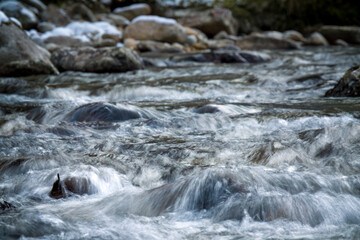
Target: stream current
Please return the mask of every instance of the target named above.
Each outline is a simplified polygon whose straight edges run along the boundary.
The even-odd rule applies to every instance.
[[[360,63],[360,47],[306,48],[294,51],[265,51],[272,57],[269,62],[254,64],[184,64],[168,67],[159,67],[118,74],[101,74],[66,72],[56,76],[35,76],[19,78],[0,78],[0,197],[15,207],[0,211],[0,239],[262,239],[360,239],[360,98],[323,98],[325,92],[337,82],[348,68]],[[67,198],[55,199],[48,196],[58,172],[61,178],[83,179],[76,183],[86,188],[85,194],[69,194]]]

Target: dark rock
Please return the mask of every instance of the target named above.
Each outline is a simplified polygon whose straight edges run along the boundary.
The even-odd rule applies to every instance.
[[[220,50],[215,51],[203,53],[187,54],[183,56],[177,56],[172,58],[172,60],[177,62],[186,61],[203,62],[226,63],[254,63],[267,61],[270,57],[267,55],[254,52],[246,51],[234,51]]]
[[[89,45],[89,43],[83,42],[81,39],[73,37],[67,36],[52,36],[50,37],[49,37],[44,40],[44,44],[55,44],[62,47],[84,47]]]
[[[129,24],[125,30],[124,34],[124,38],[132,38],[136,40],[149,40],[165,42],[174,43],[176,42],[181,43],[185,43],[187,39],[187,36],[185,28],[179,24],[173,19],[165,18],[154,16],[141,16],[136,18]]]
[[[360,65],[358,65],[353,67],[346,71],[346,72],[336,85],[335,85],[333,89],[327,91],[325,95],[325,97],[360,97]]]
[[[319,31],[330,43],[335,44],[336,40],[341,39],[349,43],[358,44],[360,43],[360,27],[346,26],[324,26],[319,29]]]
[[[76,3],[67,8],[67,14],[71,19],[76,20],[83,20],[91,22],[95,22],[96,20],[96,18],[92,11],[85,5],[81,3]]]
[[[350,45],[345,41],[341,39],[338,39],[335,41],[335,45],[346,47]]]
[[[60,9],[55,5],[53,4],[49,4],[45,12],[44,10],[41,16],[41,17],[43,21],[50,22],[56,25],[57,26],[64,26],[68,25],[71,21],[71,20],[64,10]]]
[[[125,7],[118,8],[114,9],[113,13],[120,15],[126,18],[130,21],[138,16],[145,15],[150,15],[151,13],[151,8],[148,4],[142,3],[144,4],[135,4]]]
[[[219,108],[217,106],[211,105],[204,105],[206,106],[199,107],[194,110],[197,113],[201,114],[210,113],[210,114],[220,112]]]
[[[55,127],[47,129],[48,132],[55,134],[59,136],[74,136],[75,134],[76,133],[72,131],[62,127]]]
[[[23,4],[16,1],[10,0],[9,1],[5,1],[0,3],[0,10],[4,12],[8,17],[13,17],[17,19],[22,24],[23,28],[28,30],[29,29],[34,28],[37,26],[38,20],[37,16],[28,8],[24,5]]]
[[[41,124],[42,123],[44,118],[46,114],[46,112],[43,107],[37,107],[33,109],[29,111],[29,112],[26,116],[27,119],[30,120],[31,120],[39,124]]]
[[[295,41],[302,42],[304,43],[306,40],[300,32],[293,30],[289,30],[284,32],[284,38]]]
[[[72,111],[71,113],[67,115],[67,121],[72,122],[115,122],[124,121],[132,119],[136,119],[141,117],[139,113],[135,111],[122,108],[116,106],[112,104],[96,103],[90,103],[92,104],[87,104],[79,107]]]
[[[284,39],[279,39],[271,37],[261,36],[248,36],[240,39],[236,41],[236,45],[242,49],[247,50],[251,50],[272,49],[298,49],[299,45],[295,42],[290,40]]]
[[[91,185],[90,181],[86,178],[79,177],[75,177],[65,178],[64,180],[60,180],[60,176],[61,175],[57,174],[57,179],[54,183],[52,188],[49,194],[50,196],[51,197],[56,199],[65,198],[74,194],[80,195],[89,194],[91,193]]]
[[[12,204],[4,200],[0,200],[0,208],[2,211],[15,208],[16,207]]]
[[[57,69],[52,64],[49,59],[50,57],[50,53],[36,44],[28,37],[26,33],[13,24],[13,23],[0,23],[0,76],[21,76],[39,74],[54,74],[58,73]]]
[[[141,59],[136,53],[129,49],[125,48],[110,47],[102,48],[82,47],[84,48],[66,48],[57,50],[52,53],[51,60],[54,64],[61,71],[72,71],[93,72],[97,73],[112,72],[122,72],[140,69],[144,67]]]
[[[179,19],[179,23],[185,26],[195,28],[200,30],[208,36],[211,37],[215,36],[218,32],[224,31],[230,34],[235,35],[237,34],[237,21],[233,17],[231,11],[227,9],[216,8],[211,10],[201,11],[191,11],[183,17]]]

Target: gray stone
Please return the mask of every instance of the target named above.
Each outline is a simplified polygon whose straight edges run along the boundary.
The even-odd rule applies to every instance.
[[[317,32],[315,32],[310,35],[311,36],[307,39],[306,44],[306,45],[319,46],[328,46],[329,44],[328,42],[321,33]]]
[[[52,23],[48,22],[40,22],[37,26],[37,30],[42,33],[46,33],[45,32],[53,30],[56,26]]]
[[[240,39],[236,41],[236,45],[242,49],[247,50],[251,50],[270,49],[298,49],[299,45],[295,42],[291,40],[274,38],[273,37],[259,36],[249,36],[241,38]]]
[[[0,23],[0,76],[21,76],[39,74],[55,74],[59,72],[57,70],[50,61],[50,53],[36,44],[29,38],[25,32],[20,29],[14,23]]]
[[[112,72],[122,72],[140,69],[144,67],[141,59],[136,53],[129,49],[125,48],[110,47],[102,48],[82,47],[84,48],[66,48],[57,50],[52,53],[51,59],[55,66],[57,66],[60,71],[70,71],[93,72],[97,73]]]

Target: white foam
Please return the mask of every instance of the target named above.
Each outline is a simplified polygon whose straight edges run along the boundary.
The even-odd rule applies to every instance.
[[[155,22],[159,24],[175,24],[177,23],[176,20],[175,20],[171,18],[166,18],[153,15],[142,15],[137,17],[132,20],[132,23],[134,23],[142,21],[148,21]]]

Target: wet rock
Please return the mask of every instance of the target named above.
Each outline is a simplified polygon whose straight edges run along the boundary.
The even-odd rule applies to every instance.
[[[81,48],[66,48],[57,50],[52,53],[51,60],[54,64],[61,71],[70,71],[93,72],[97,73],[112,72],[122,72],[140,69],[144,67],[141,59],[136,53],[129,49],[125,48],[110,47],[102,48],[83,47]]]
[[[335,45],[346,47],[350,45],[345,41],[341,39],[338,39],[335,41]]]
[[[53,4],[49,4],[45,12],[44,10],[41,16],[41,17],[43,21],[50,22],[56,25],[57,26],[64,26],[68,25],[71,21],[71,20],[64,10],[60,9],[55,5]]]
[[[154,16],[141,16],[134,19],[125,30],[124,34],[124,38],[132,38],[138,40],[149,40],[165,42],[173,43],[175,42],[182,43],[186,43],[187,37],[185,29],[173,19],[165,18]]]
[[[235,41],[234,41],[230,39],[220,39],[218,40],[211,40],[207,41],[207,44],[208,48],[213,50],[220,49],[234,50],[236,51],[241,49],[239,47],[235,45]]]
[[[295,42],[291,40],[283,39],[279,39],[271,37],[261,36],[248,36],[238,39],[240,40],[236,40],[236,45],[242,49],[247,50],[251,50],[270,49],[298,49],[299,45]]]
[[[9,22],[10,23],[0,23],[0,76],[22,76],[38,74],[55,74],[59,72],[57,70],[50,61],[50,53],[36,44],[29,38],[25,32],[20,29],[13,23]]]
[[[218,107],[213,105],[204,105],[206,106],[199,107],[194,110],[195,113],[204,114],[208,113],[212,114],[215,113],[220,112],[220,111]]]
[[[89,46],[89,43],[86,43],[84,42],[80,39],[75,37],[65,36],[52,36],[47,38],[43,41],[45,45],[46,44],[55,44],[60,47],[82,47]]]
[[[100,21],[105,21],[115,26],[120,27],[125,27],[130,24],[129,20],[124,17],[120,15],[114,14],[98,14],[97,17]]]
[[[2,211],[15,208],[16,207],[12,204],[2,199],[0,201],[0,208]]]
[[[360,97],[360,65],[357,65],[347,70],[346,72],[336,85],[335,85],[333,89],[327,91],[325,95],[325,97]]]
[[[319,33],[320,33],[331,43],[335,43],[337,39],[341,39],[349,43],[358,44],[360,43],[360,27],[350,26],[324,26],[319,29]]]
[[[215,36],[218,32],[224,31],[235,36],[237,32],[237,21],[233,17],[231,11],[227,9],[216,8],[211,10],[201,11],[190,11],[183,17],[179,19],[179,23],[185,26],[195,28],[200,30],[208,36],[211,37]]]
[[[268,55],[254,52],[247,51],[217,50],[216,51],[203,53],[187,54],[183,56],[177,56],[172,58],[172,60],[178,62],[185,61],[202,62],[225,63],[252,63],[263,62],[269,60],[270,58]]]
[[[24,29],[29,29],[34,28],[36,27],[38,23],[38,19],[37,17],[31,10],[21,3],[16,1],[10,0],[9,1],[5,1],[1,3],[0,4],[0,10],[4,12],[8,17],[13,17],[17,19],[22,25]]]
[[[96,20],[96,18],[92,11],[85,5],[81,3],[76,3],[67,8],[67,14],[71,19],[76,20],[83,20],[91,22],[95,22]]]
[[[307,38],[306,45],[319,46],[328,46],[329,44],[322,34],[318,33],[319,32],[316,32],[312,33],[308,39]]]
[[[112,104],[98,103],[90,103],[92,104],[87,104],[79,107],[74,110],[66,117],[67,121],[72,122],[116,122],[123,121],[140,118],[141,117],[139,113],[135,111],[123,108],[118,107]]]
[[[129,6],[125,7],[118,8],[114,9],[113,13],[120,15],[131,21],[132,20],[137,17],[143,15],[150,15],[151,13],[151,8],[148,4],[142,3],[140,4],[133,4]]]
[[[302,42],[304,43],[306,40],[300,32],[293,30],[289,30],[284,32],[284,38],[295,41]]]
[[[80,177],[74,177],[66,178],[63,180],[60,179],[60,175],[58,173],[57,175],[57,179],[54,183],[52,188],[49,194],[49,196],[56,199],[65,198],[70,196],[74,194],[80,195],[89,194],[91,193],[90,189],[91,185],[90,181],[86,178]]]
[[[100,39],[92,43],[92,47],[98,48],[109,47],[115,47],[117,43],[115,40],[111,39],[107,38],[109,39]]]
[[[137,44],[137,49],[141,52],[153,52],[172,53],[184,53],[183,47],[172,44],[154,41],[148,40],[146,41],[139,41]]]
[[[55,27],[56,26],[52,23],[48,22],[40,22],[37,26],[37,30],[42,33],[46,33],[45,32],[53,30]]]
[[[27,5],[34,8],[39,12],[37,13],[41,13],[41,12],[46,10],[46,5],[44,4],[39,0],[22,0],[20,1]]]

